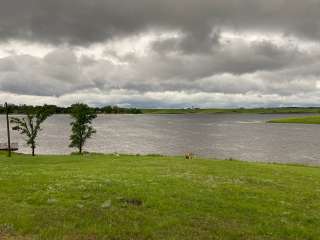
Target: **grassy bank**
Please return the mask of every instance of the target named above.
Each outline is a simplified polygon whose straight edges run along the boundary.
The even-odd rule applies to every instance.
[[[250,163],[234,161],[186,160],[180,157],[93,155],[81,156],[41,156],[33,158],[25,155],[15,155],[10,159],[0,155],[0,239],[159,239],[317,239],[320,235],[320,168],[310,167]]]
[[[267,122],[271,123],[293,123],[310,124],[320,124],[320,116],[307,116],[307,117],[290,118],[274,119]]]
[[[147,114],[207,114],[228,113],[243,113],[264,114],[286,114],[307,113],[320,113],[320,108],[298,108],[292,107],[290,108],[261,108],[247,109],[243,108],[233,109],[142,109],[142,113]]]

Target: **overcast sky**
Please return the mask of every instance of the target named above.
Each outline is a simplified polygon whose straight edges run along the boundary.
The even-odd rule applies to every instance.
[[[47,103],[65,106],[77,102],[84,102],[96,106],[115,104],[122,106],[145,107],[223,107],[320,106],[320,0],[152,0],[0,0],[0,102],[8,101],[12,103],[40,104]]]

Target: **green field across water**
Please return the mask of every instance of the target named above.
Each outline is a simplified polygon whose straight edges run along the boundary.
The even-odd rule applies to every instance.
[[[307,116],[305,117],[288,118],[274,119],[267,122],[271,123],[293,123],[310,124],[320,124],[320,116]]]
[[[320,108],[305,108],[291,107],[288,107],[284,108],[235,108],[229,109],[225,108],[225,109],[221,108],[201,109],[194,108],[180,109],[141,109],[142,113],[147,114],[206,114],[229,113],[241,113],[264,114],[288,114],[311,113],[320,113]]]
[[[256,163],[222,160],[205,160],[199,159],[187,160],[182,157],[109,155],[90,154],[86,155],[52,156],[13,155],[10,159],[3,153],[0,158],[0,239],[68,239],[73,240],[86,239],[230,239],[317,239],[320,235],[320,168],[314,167]]]

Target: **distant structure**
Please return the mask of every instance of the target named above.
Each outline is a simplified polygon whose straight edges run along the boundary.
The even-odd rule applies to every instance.
[[[8,151],[8,143],[0,143],[0,151]],[[11,146],[11,151],[16,151],[20,148],[19,147],[18,143],[12,143],[10,144]]]

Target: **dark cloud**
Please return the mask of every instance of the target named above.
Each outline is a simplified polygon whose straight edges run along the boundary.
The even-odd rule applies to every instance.
[[[214,31],[213,29],[212,33],[208,32],[204,34],[199,38],[191,33],[186,33],[182,36],[178,37],[172,37],[160,40],[157,40],[152,43],[152,47],[156,52],[163,53],[178,52],[184,54],[207,54],[211,52],[215,48],[219,47],[219,43],[220,35],[219,31]]]
[[[27,0],[23,1],[17,0],[2,0],[0,11],[0,36],[1,40],[21,38],[36,41],[41,41],[52,43],[89,44],[136,33],[150,29],[177,29],[183,31],[189,36],[183,43],[187,49],[198,48],[201,42],[207,43],[208,37],[213,28],[226,28],[240,30],[276,31],[281,33],[297,35],[318,40],[320,36],[320,21],[318,16],[320,11],[320,2],[312,0],[275,0],[263,1],[257,0],[233,0],[229,1],[221,0],[204,0],[200,1],[186,0],[127,0],[123,1],[113,0]]]

